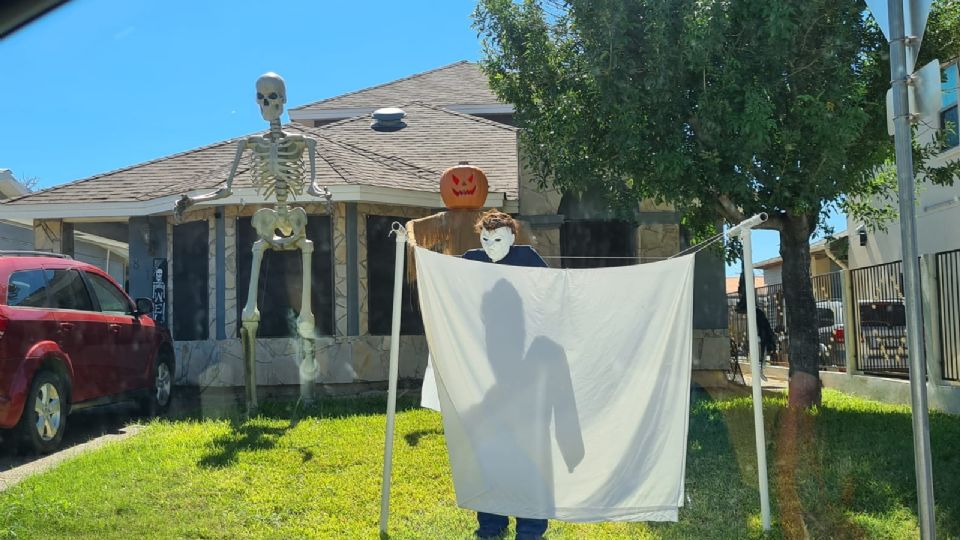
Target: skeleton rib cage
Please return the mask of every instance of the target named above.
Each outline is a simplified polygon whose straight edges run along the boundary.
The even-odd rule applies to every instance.
[[[276,141],[266,138],[248,141],[247,147],[250,151],[250,171],[252,175],[252,185],[263,198],[268,198],[275,194],[277,202],[282,205],[286,204],[289,193],[296,197],[304,192],[306,166],[304,156],[305,144],[302,140],[284,137]]]

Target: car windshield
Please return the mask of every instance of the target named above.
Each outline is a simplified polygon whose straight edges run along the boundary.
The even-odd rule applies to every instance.
[[[897,302],[873,302],[860,305],[860,318],[862,326],[880,326],[889,327],[906,325],[904,304]]]

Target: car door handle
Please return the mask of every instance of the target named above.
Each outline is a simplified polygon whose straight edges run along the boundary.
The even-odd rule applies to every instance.
[[[66,332],[70,332],[74,329],[74,324],[72,323],[60,323],[59,326],[62,331]]]
[[[109,324],[109,328],[112,333],[119,333],[121,328],[119,324]]]

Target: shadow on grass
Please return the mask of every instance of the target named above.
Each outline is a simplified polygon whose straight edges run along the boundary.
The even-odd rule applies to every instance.
[[[273,449],[277,442],[292,426],[272,427],[250,422],[238,425],[234,423],[230,432],[217,438],[212,441],[213,452],[202,457],[198,462],[201,467],[210,468],[223,468],[235,465],[241,453]]]
[[[915,536],[917,510],[911,414],[904,408],[897,409],[830,393],[820,408],[808,411],[789,411],[783,398],[765,397],[764,408],[769,480],[774,527],[773,535],[788,538],[878,538]],[[735,391],[717,400],[698,394],[692,402],[688,454],[688,493],[696,497],[698,482],[725,482],[731,487],[713,490],[712,496],[724,499],[715,510],[736,524],[759,514],[755,443],[751,401],[747,395],[737,399]],[[960,452],[960,417],[931,412],[930,418],[937,528],[942,537],[960,537]],[[696,498],[681,518],[680,529],[688,518],[699,515]],[[722,525],[716,517],[702,516],[716,526]],[[709,444],[713,453],[702,451]]]
[[[409,446],[414,447],[418,445],[420,440],[425,437],[436,436],[442,436],[444,432],[440,429],[431,429],[429,430],[420,430],[405,434],[404,439]]]
[[[234,415],[231,419],[231,431],[214,439],[210,444],[212,451],[200,459],[198,463],[201,467],[212,468],[223,468],[235,465],[241,453],[269,450],[275,448],[279,440],[302,420],[308,418],[317,420],[382,415],[386,413],[386,397],[372,397],[368,398],[332,398],[320,400],[305,407],[298,401],[268,401],[261,406],[256,417],[246,420],[239,415]],[[397,401],[397,412],[418,408],[418,402],[412,398],[402,398]],[[314,458],[313,447],[293,448],[300,452],[304,463]],[[280,420],[285,423],[282,427],[270,426]]]

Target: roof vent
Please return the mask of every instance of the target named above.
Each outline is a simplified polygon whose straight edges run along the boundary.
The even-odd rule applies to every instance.
[[[402,119],[407,115],[402,109],[394,107],[376,109],[372,114],[374,120],[370,127],[377,131],[395,131],[405,128],[406,124]]]

